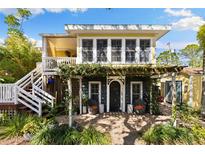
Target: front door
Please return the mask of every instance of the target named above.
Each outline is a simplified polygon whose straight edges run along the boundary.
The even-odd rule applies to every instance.
[[[110,85],[110,111],[113,112],[119,112],[120,110],[120,99],[121,101],[120,96],[120,86],[119,82],[115,81],[113,81]]]

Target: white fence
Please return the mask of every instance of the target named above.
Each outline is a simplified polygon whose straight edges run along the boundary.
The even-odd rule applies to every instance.
[[[15,102],[16,95],[16,91],[15,86],[16,88],[15,84],[0,84],[0,103],[11,103]]]

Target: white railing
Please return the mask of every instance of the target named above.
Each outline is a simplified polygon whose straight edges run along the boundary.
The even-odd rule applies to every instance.
[[[56,71],[58,67],[62,64],[76,64],[76,57],[44,57],[43,60],[43,65],[44,71]]]
[[[16,82],[16,85],[20,87],[20,88],[24,88],[29,85],[29,84],[34,82],[34,80],[41,76],[41,72],[42,74],[40,67],[38,67],[36,68],[22,78]]]
[[[48,93],[43,90],[42,89],[42,85],[43,79],[41,76],[39,79],[35,81],[33,85],[33,89],[31,90],[33,90],[33,94],[42,100],[44,104],[46,104],[50,106],[51,107],[55,106],[54,105],[55,99],[55,97],[54,97]]]
[[[15,100],[16,95],[15,84],[0,84],[0,103],[13,103]]]
[[[36,96],[29,93],[23,89],[18,87],[17,86],[18,95],[17,102],[18,102],[26,106],[35,112],[40,116],[42,115],[42,101],[37,97]]]
[[[46,104],[51,107],[55,106],[54,105],[55,99],[55,97],[54,97],[48,93],[36,86],[33,86],[33,91],[34,95],[41,99],[42,101],[42,103]]]

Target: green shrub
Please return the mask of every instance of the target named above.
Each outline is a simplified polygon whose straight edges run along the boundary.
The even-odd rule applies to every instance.
[[[11,119],[8,121],[8,123],[5,128],[1,133],[1,135],[0,133],[1,138],[8,138],[17,137],[23,134],[22,131],[21,131],[26,123],[27,119],[27,116],[18,114],[19,115],[16,115]]]
[[[7,113],[1,113],[0,116],[0,126],[4,126],[7,125],[7,124],[10,119]]]
[[[174,127],[170,124],[164,124],[166,125],[161,124],[159,125],[155,125],[155,126],[150,128],[143,136],[143,138],[147,144],[191,144],[195,143],[196,139],[194,135],[193,135],[191,130],[187,128],[179,127]]]
[[[12,117],[12,118],[7,120],[5,126],[4,130],[2,132],[1,130],[0,137],[3,138],[9,138],[21,136],[26,133],[34,134],[35,133],[39,131],[48,121],[42,118],[36,117],[38,116],[33,116],[25,114],[18,114]]]
[[[107,144],[111,143],[110,142],[108,136],[102,133],[101,133],[94,128],[93,127],[89,127],[89,128],[83,130],[81,134],[81,144],[85,145],[89,144],[90,145]]]
[[[32,144],[55,145],[67,145],[86,144],[108,144],[110,143],[109,138],[105,135],[97,131],[93,128],[83,129],[83,131],[82,132],[78,130],[73,128],[69,128],[68,125],[64,125],[66,124],[58,126],[58,125],[50,127],[49,125],[40,130],[39,132],[34,135],[31,141]]]

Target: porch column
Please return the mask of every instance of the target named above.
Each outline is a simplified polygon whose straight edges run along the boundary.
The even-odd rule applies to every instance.
[[[109,109],[110,105],[109,103],[110,99],[109,101],[110,97],[109,85],[108,76],[106,81],[107,93],[107,102],[106,109],[107,107],[107,112],[109,112]]]
[[[80,77],[79,80],[79,104],[80,114],[82,114],[82,77]]]
[[[72,99],[69,99],[69,127],[72,127]],[[70,77],[67,81],[68,90],[69,96],[72,96],[72,84],[71,79]]]
[[[152,84],[152,79],[150,79],[150,114],[153,114],[153,103],[152,100],[153,102],[152,98],[153,99],[152,95],[153,91]]]
[[[174,122],[174,127],[176,127],[176,120],[177,112],[176,114],[177,110],[176,97],[176,73],[172,73],[172,118]]]

